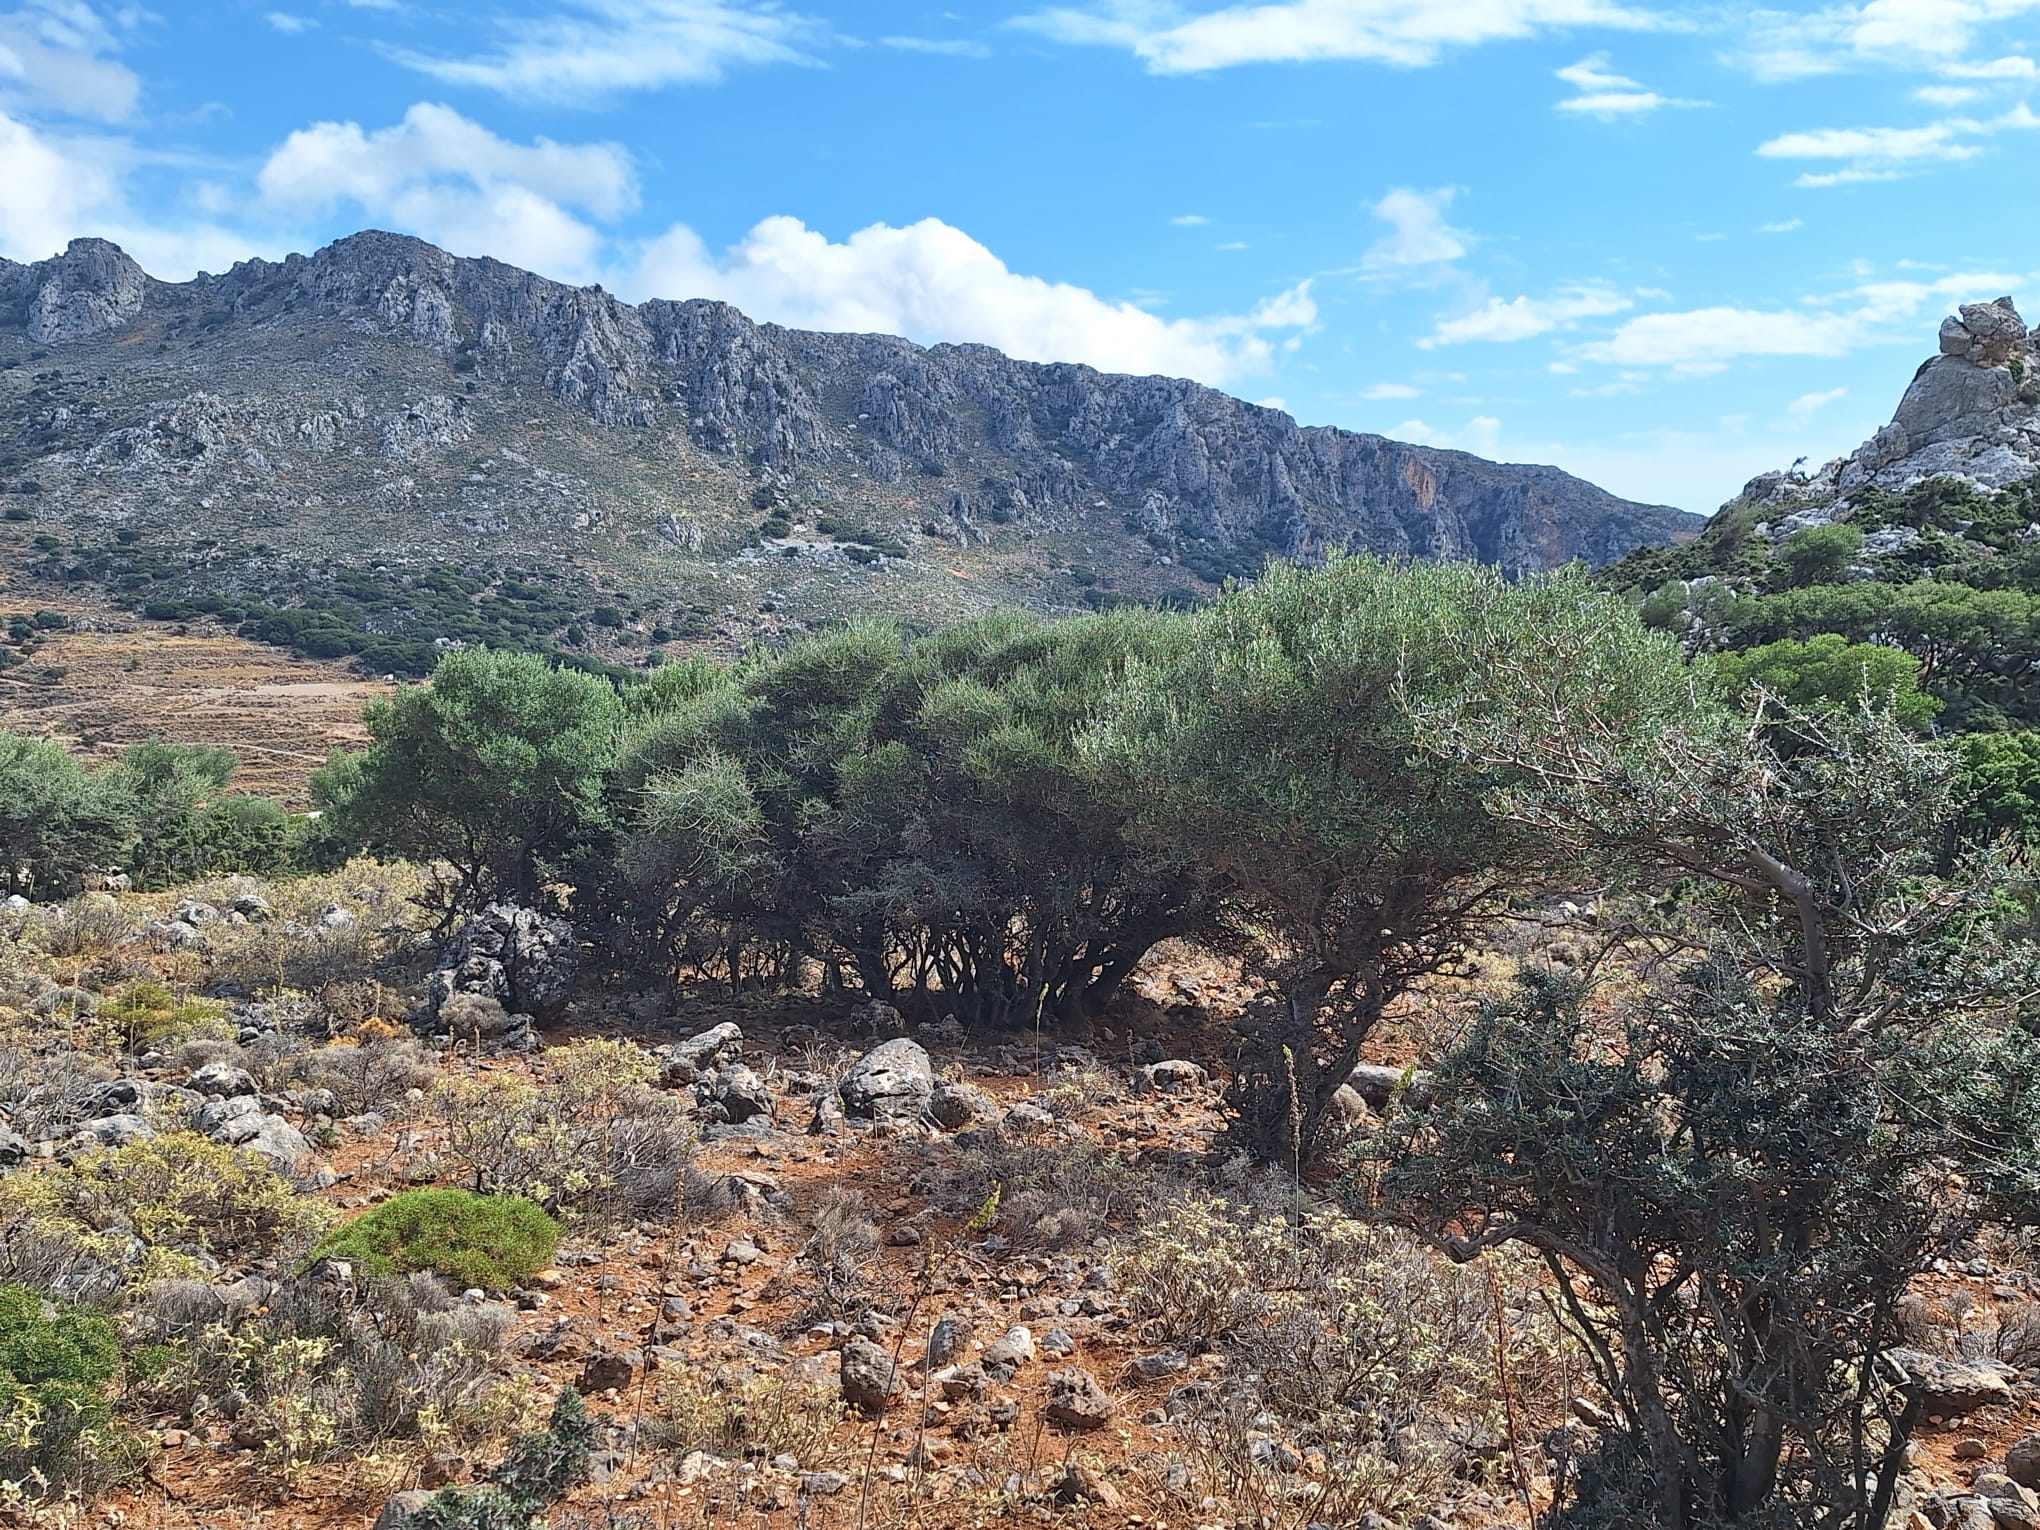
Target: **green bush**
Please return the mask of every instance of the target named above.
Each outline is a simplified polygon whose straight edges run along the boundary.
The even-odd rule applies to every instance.
[[[560,1239],[560,1225],[536,1203],[516,1196],[485,1196],[452,1189],[422,1189],[401,1193],[328,1235],[314,1250],[313,1258],[347,1259],[369,1273],[384,1274],[430,1271],[474,1288],[503,1289],[522,1284],[550,1262]]]
[[[88,1492],[107,1483],[124,1453],[113,1427],[106,1389],[119,1365],[119,1344],[112,1321],[79,1308],[46,1305],[40,1294],[21,1285],[0,1286],[0,1498],[17,1494],[31,1500]]]

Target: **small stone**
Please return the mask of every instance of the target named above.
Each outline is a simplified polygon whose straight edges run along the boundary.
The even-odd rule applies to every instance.
[[[1050,1373],[1045,1382],[1046,1403],[1043,1414],[1052,1422],[1071,1429],[1088,1430],[1100,1428],[1113,1416],[1117,1405],[1093,1375],[1082,1369],[1073,1368]]]
[[[904,1392],[905,1386],[889,1354],[884,1348],[868,1339],[856,1338],[845,1345],[841,1353],[840,1386],[845,1402],[868,1414],[883,1413],[892,1398]]]
[[[576,1389],[584,1394],[623,1389],[628,1386],[643,1361],[642,1351],[635,1349],[617,1349],[605,1347],[594,1351],[587,1359],[576,1383]]]

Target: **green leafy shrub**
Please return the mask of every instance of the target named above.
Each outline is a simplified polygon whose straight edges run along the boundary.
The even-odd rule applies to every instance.
[[[369,1273],[388,1274],[430,1270],[471,1287],[503,1289],[523,1284],[549,1263],[559,1243],[560,1225],[537,1204],[518,1196],[485,1196],[454,1189],[422,1189],[401,1193],[328,1235],[314,1251],[313,1258],[347,1259]]]
[[[111,1026],[121,1045],[132,1052],[175,1037],[205,1034],[221,1024],[224,1008],[218,1001],[178,995],[159,981],[143,980],[124,985],[98,1012],[101,1020]]]
[[[78,1308],[48,1305],[38,1293],[18,1285],[0,1287],[0,1498],[18,1497],[33,1501],[70,1494],[85,1495],[108,1483],[126,1458],[124,1443],[113,1424],[106,1389],[118,1367],[120,1353],[115,1327],[109,1319]]]

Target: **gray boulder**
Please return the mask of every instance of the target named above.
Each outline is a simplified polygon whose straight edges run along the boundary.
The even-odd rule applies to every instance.
[[[2040,1489],[2040,1434],[2030,1434],[2023,1437],[2007,1449],[2005,1461],[2005,1476],[2026,1487]]]
[[[852,1066],[838,1089],[847,1116],[868,1120],[915,1120],[925,1115],[933,1096],[935,1085],[932,1063],[926,1050],[909,1038],[895,1038],[873,1049]]]
[[[95,1147],[120,1147],[132,1142],[150,1139],[156,1135],[155,1128],[141,1116],[124,1112],[90,1119],[84,1122],[69,1145],[74,1151]]]
[[[1426,1070],[1367,1064],[1356,1065],[1347,1083],[1368,1106],[1376,1110],[1385,1109],[1399,1090],[1411,1105],[1422,1105],[1429,1097],[1432,1085],[1432,1075]]]
[[[662,1055],[661,1078],[666,1085],[690,1084],[726,1065],[739,1062],[742,1052],[742,1034],[737,1024],[726,1022],[667,1047]]]
[[[447,1002],[461,993],[496,1001],[506,1013],[543,1017],[556,1011],[570,990],[579,965],[579,949],[571,926],[564,920],[512,904],[490,904],[465,922],[441,954],[432,978],[429,1003],[432,1015],[438,1020]]]
[[[1919,1389],[1927,1415],[1946,1417],[1963,1415],[1987,1406],[2012,1402],[2011,1383],[2017,1374],[2012,1368],[1995,1361],[1955,1361],[1913,1349],[1893,1349],[1886,1357],[1900,1366]]]
[[[945,1130],[962,1130],[997,1119],[998,1105],[985,1091],[970,1084],[946,1082],[935,1087],[926,1114]]]
[[[840,1385],[845,1402],[868,1414],[882,1413],[892,1399],[906,1389],[889,1354],[883,1347],[868,1339],[855,1338],[845,1345],[841,1354]]]
[[[731,1123],[740,1123],[761,1117],[769,1125],[772,1117],[772,1095],[764,1079],[750,1067],[738,1064],[723,1067],[695,1084],[696,1096],[705,1113]]]
[[[203,1065],[192,1072],[187,1081],[186,1087],[201,1095],[229,1098],[258,1095],[260,1085],[246,1069],[221,1061],[215,1061]]]
[[[311,1151],[309,1140],[283,1117],[266,1112],[260,1099],[250,1094],[206,1101],[194,1114],[193,1126],[216,1142],[257,1152],[288,1169]]]
[[[371,1530],[410,1530],[413,1526],[421,1524],[426,1511],[435,1495],[426,1490],[409,1490],[396,1494],[387,1500],[373,1523]]]

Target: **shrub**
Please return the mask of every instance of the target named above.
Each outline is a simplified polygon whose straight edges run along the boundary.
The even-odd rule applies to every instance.
[[[311,1257],[348,1260],[369,1273],[388,1275],[422,1270],[448,1277],[464,1286],[500,1290],[522,1285],[549,1263],[559,1243],[560,1225],[538,1205],[519,1196],[486,1196],[453,1189],[421,1189],[400,1193],[326,1236]]]
[[[519,1437],[492,1473],[493,1483],[482,1487],[442,1489],[407,1522],[417,1530],[534,1530],[545,1508],[588,1477],[594,1426],[580,1397],[570,1389],[560,1390],[546,1429]]]
[[[105,1262],[143,1280],[191,1272],[198,1255],[258,1260],[308,1244],[330,1223],[332,1211],[325,1203],[296,1195],[289,1182],[258,1154],[216,1143],[191,1131],[175,1131],[120,1147],[87,1152],[69,1164],[16,1172],[0,1179],[0,1223],[50,1239],[73,1240],[97,1251]],[[138,1254],[127,1245],[130,1234],[143,1245]]]
[[[1545,1375],[1559,1388],[1555,1331],[1535,1317],[1526,1285],[1511,1297],[1480,1273],[1453,1266],[1402,1236],[1331,1211],[1282,1212],[1197,1195],[1145,1220],[1130,1251],[1117,1262],[1147,1339],[1226,1355],[1238,1383],[1188,1424],[1185,1435],[1206,1474],[1235,1501],[1256,1501],[1271,1488],[1251,1446],[1269,1408],[1326,1452],[1325,1481],[1341,1483],[1342,1503],[1355,1519],[1371,1512],[1400,1518],[1436,1498],[1453,1475],[1472,1475],[1467,1446],[1494,1438],[1505,1422],[1504,1378],[1495,1364],[1498,1322],[1510,1328],[1516,1379]],[[1550,1418],[1561,1398],[1553,1389],[1544,1398],[1518,1393],[1514,1401]],[[1320,1510],[1298,1519],[1350,1522]]]
[[[225,1006],[213,1000],[178,995],[160,981],[142,980],[124,986],[98,1010],[100,1019],[111,1027],[121,1047],[136,1052],[172,1039],[219,1034]]]
[[[627,1043],[586,1040],[544,1053],[539,1080],[490,1076],[442,1077],[430,1092],[431,1106],[446,1131],[446,1151],[476,1191],[523,1195],[556,1212],[572,1211],[590,1216],[671,1213],[693,1139],[676,1102],[653,1087],[657,1067],[648,1053]]]
[[[414,1441],[436,1447],[472,1445],[520,1422],[528,1408],[521,1384],[504,1379],[494,1368],[511,1321],[500,1306],[455,1304],[432,1277],[361,1280],[354,1290],[316,1274],[286,1279],[258,1306],[231,1305],[213,1288],[191,1280],[153,1286],[134,1317],[138,1348],[130,1365],[131,1387],[144,1404],[189,1419],[209,1399],[236,1394],[245,1401],[239,1420],[262,1439],[266,1456],[285,1471],[322,1456],[376,1449],[390,1441]]]
[[[115,1327],[109,1319],[74,1307],[47,1305],[39,1293],[18,1285],[0,1286],[0,1500],[14,1495],[31,1501],[60,1496],[89,1494],[115,1476],[126,1458],[125,1442],[113,1426],[106,1388],[118,1367],[120,1353]]]

